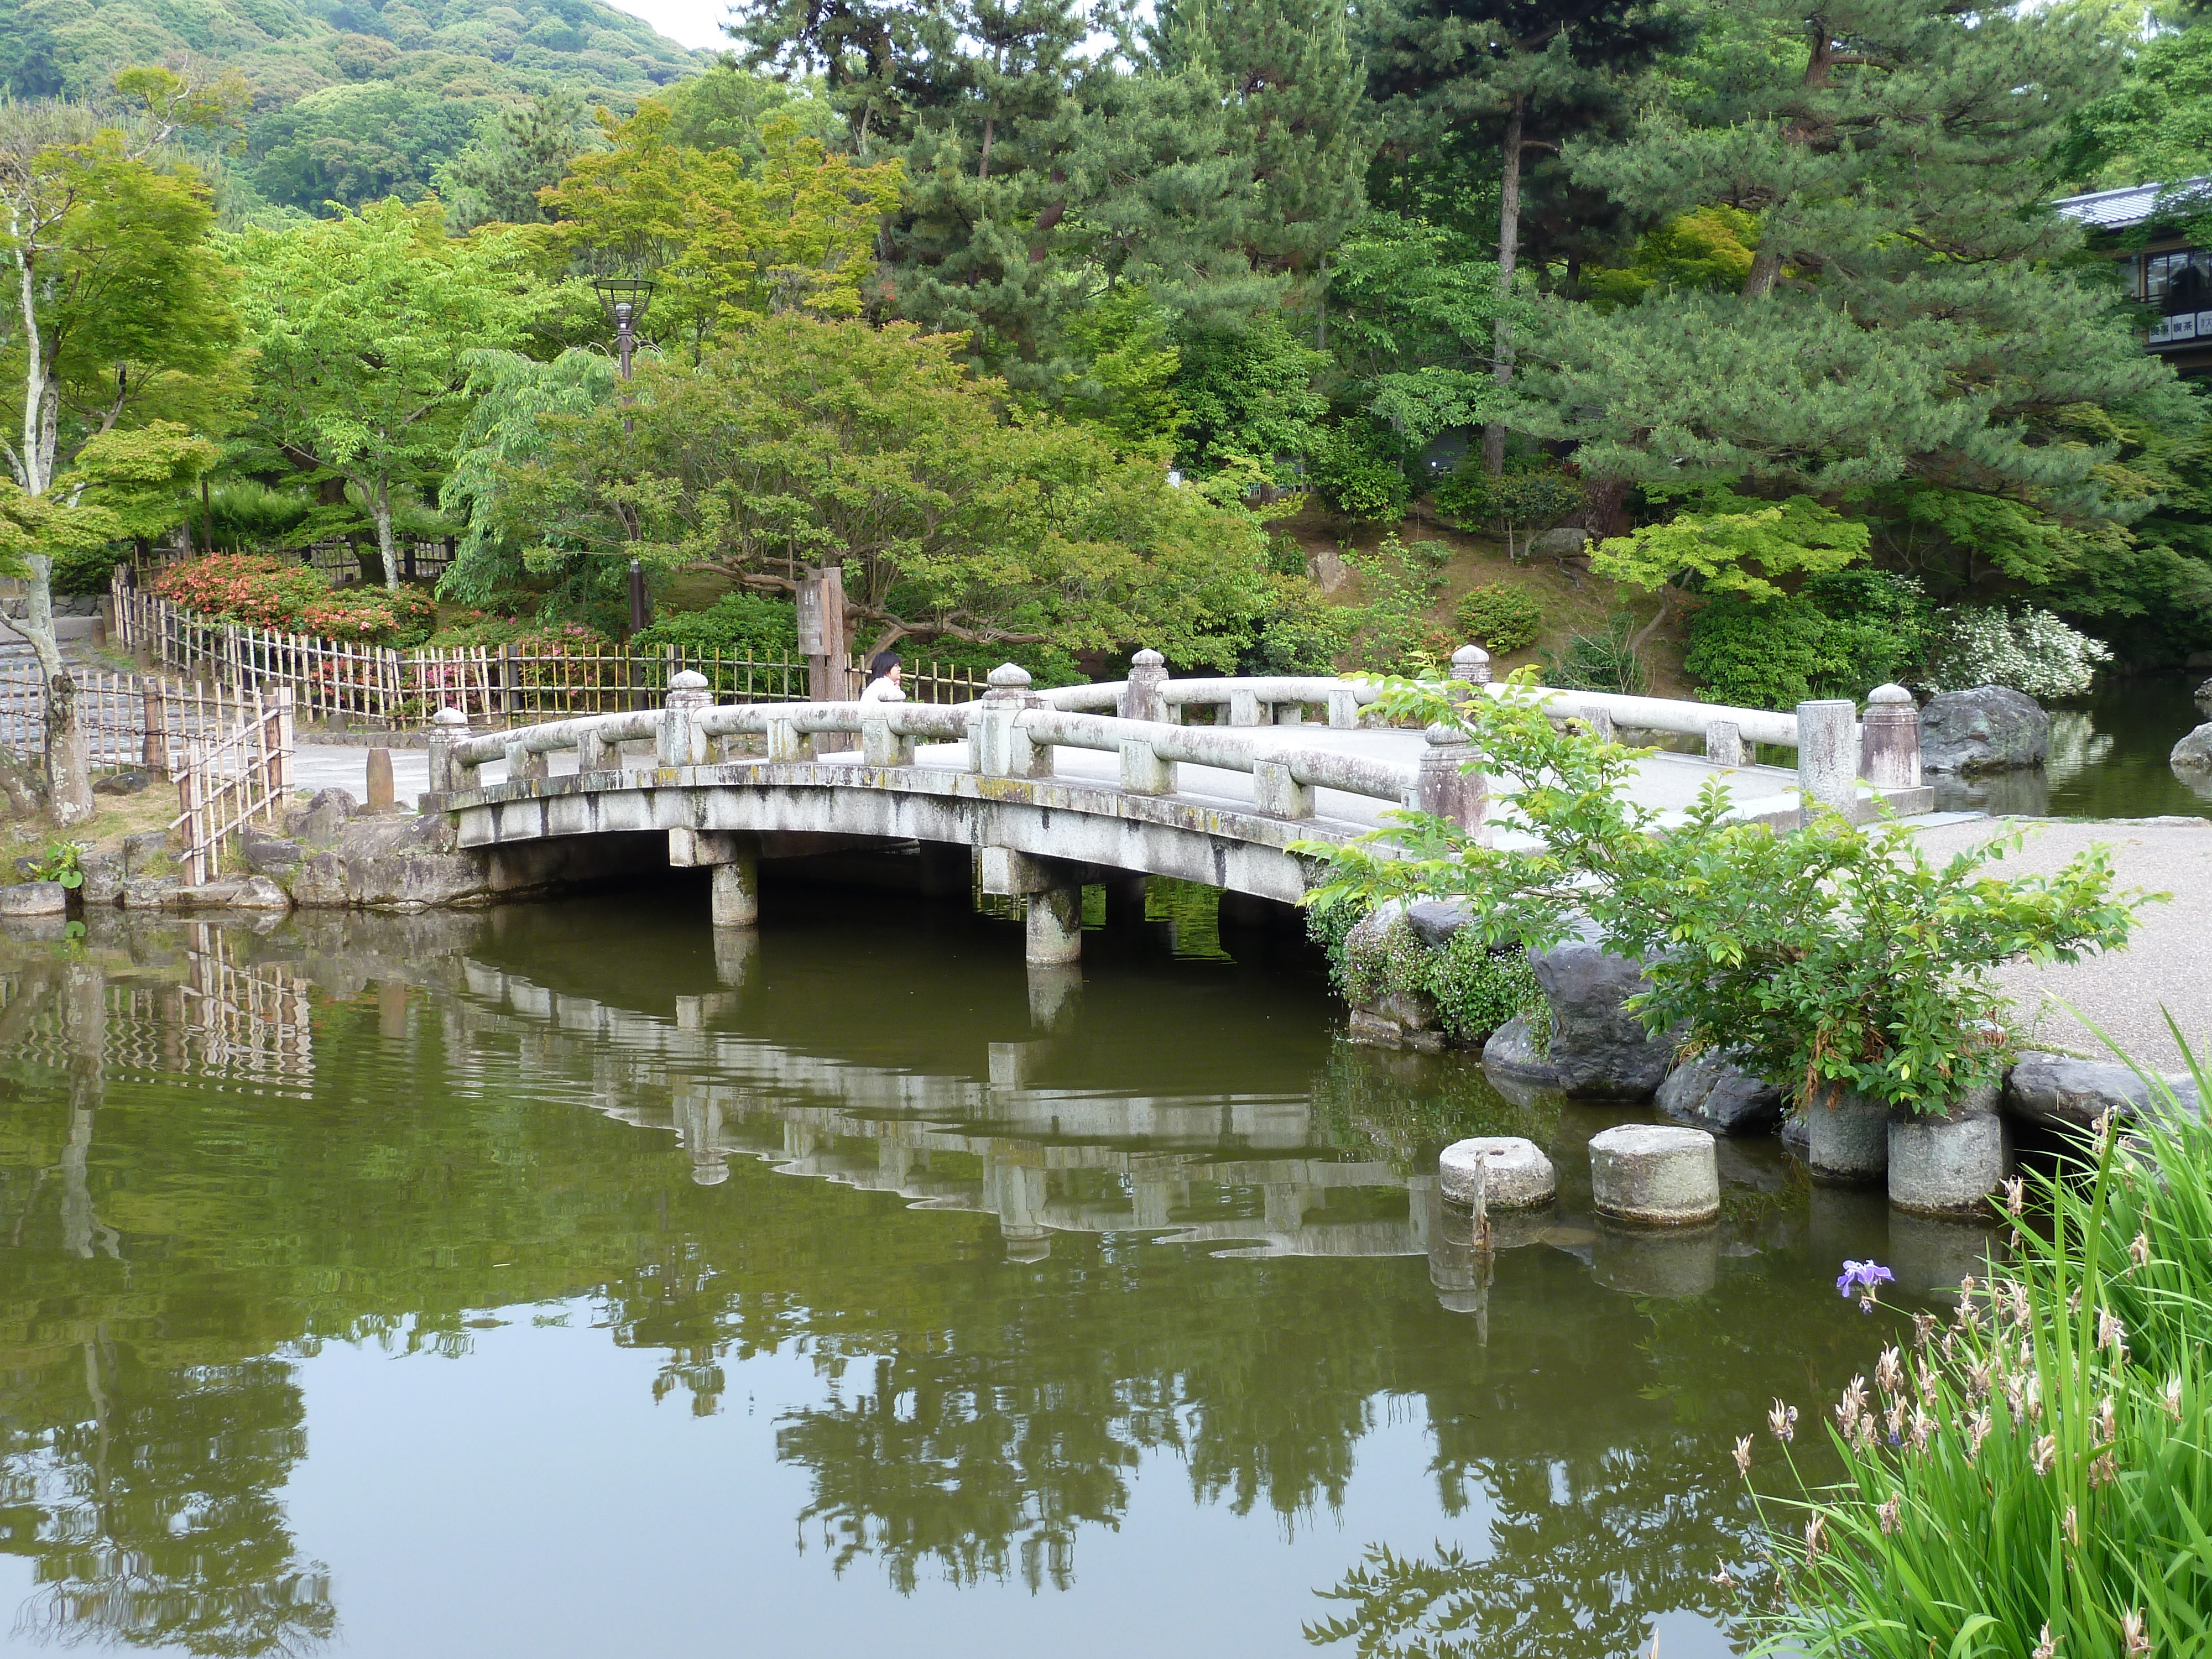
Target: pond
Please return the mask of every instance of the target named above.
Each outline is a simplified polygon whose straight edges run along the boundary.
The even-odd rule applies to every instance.
[[[1935,781],[1938,810],[1972,809],[2002,814],[2102,819],[2175,816],[2212,817],[2212,780],[2202,775],[2185,779],[2167,762],[2175,742],[2212,716],[2198,707],[2192,696],[2203,675],[2157,674],[2107,679],[2085,697],[2053,702],[2051,752],[2045,769]]]
[[[1723,1223],[1688,1237],[1617,1234],[1588,1214],[1587,1137],[1633,1114],[1498,1096],[1468,1061],[1351,1048],[1315,957],[1294,934],[1216,925],[1209,894],[1165,893],[1089,935],[1080,980],[1030,978],[1007,921],[895,895],[772,884],[757,938],[711,933],[702,889],[667,887],[463,916],[296,916],[264,930],[100,918],[86,939],[0,944],[0,1637],[12,1650],[77,1643],[179,1654],[544,1655],[672,1652],[1281,1656],[1355,1652],[1354,1627],[1420,1651],[1440,1621],[1482,1656],[1716,1656],[1747,1645],[1711,1574],[1747,1557],[1751,1512],[1729,1449],[1781,1396],[1814,1419],[1903,1321],[1842,1302],[1832,1284],[1844,1256],[1891,1261],[1907,1287],[1954,1283],[1982,1235],[1893,1218],[1879,1196],[1809,1192],[1770,1144],[1723,1144]],[[1434,1190],[1436,1147],[1472,1131],[1534,1134],[1560,1164],[1562,1202],[1477,1257]]]

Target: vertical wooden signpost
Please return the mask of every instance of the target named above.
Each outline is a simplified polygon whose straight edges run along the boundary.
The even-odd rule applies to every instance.
[[[842,567],[809,567],[799,587],[797,604],[797,625],[800,651],[809,664],[809,698],[815,702],[842,702],[850,699]],[[850,746],[847,735],[824,733],[817,736],[816,750],[834,750]]]

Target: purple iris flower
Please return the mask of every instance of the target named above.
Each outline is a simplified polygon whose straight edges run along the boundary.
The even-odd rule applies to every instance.
[[[1861,1296],[1863,1306],[1870,1312],[1879,1284],[1894,1283],[1894,1275],[1889,1268],[1870,1261],[1863,1261],[1848,1260],[1844,1262],[1844,1272],[1836,1282],[1839,1293],[1848,1298],[1856,1290]]]

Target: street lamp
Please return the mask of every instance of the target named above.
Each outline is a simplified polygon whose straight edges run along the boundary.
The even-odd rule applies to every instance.
[[[630,379],[632,355],[636,328],[642,320],[656,284],[652,279],[632,276],[599,276],[592,283],[616,330],[620,377],[626,381]]]

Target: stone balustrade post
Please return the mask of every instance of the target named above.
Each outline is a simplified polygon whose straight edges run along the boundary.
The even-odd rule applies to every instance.
[[[1152,744],[1136,740],[1124,740],[1120,745],[1121,787],[1128,793],[1150,796],[1173,794],[1177,786],[1177,765],[1162,758]]]
[[[1487,803],[1486,781],[1476,765],[1480,754],[1465,732],[1440,723],[1426,728],[1426,747],[1420,760],[1413,805],[1419,811],[1449,820],[1471,835],[1480,837],[1484,832]]]
[[[1272,707],[1261,702],[1255,691],[1239,688],[1231,691],[1229,726],[1232,727],[1253,727],[1272,723]]]
[[[817,757],[814,734],[801,731],[794,717],[771,714],[766,717],[765,725],[767,757],[771,763],[797,763],[812,762]]]
[[[1855,817],[1859,756],[1856,706],[1850,700],[1820,700],[1798,703],[1796,711],[1798,726],[1798,782],[1802,824],[1813,823],[1823,808],[1839,812],[1848,819]]]
[[[1288,820],[1302,820],[1312,817],[1316,808],[1312,787],[1297,782],[1287,764],[1261,760],[1255,763],[1252,773],[1254,801],[1257,810],[1264,815]]]
[[[1163,689],[1169,677],[1163,655],[1156,650],[1147,648],[1138,651],[1133,659],[1118,712],[1125,719],[1165,722],[1170,718]]]
[[[473,779],[465,784],[458,779],[453,754],[457,745],[467,740],[471,734],[465,713],[450,705],[440,708],[432,717],[428,746],[428,787],[424,799],[441,798],[473,786]]]
[[[1353,688],[1348,686],[1330,690],[1327,698],[1328,725],[1333,729],[1344,730],[1355,729],[1358,724],[1359,707],[1357,693]]]
[[[578,738],[579,775],[608,769],[607,744],[597,728],[587,727],[580,732]]]
[[[1709,763],[1719,767],[1739,768],[1746,764],[1746,750],[1739,723],[1717,720],[1707,724],[1705,735],[1705,755]]]
[[[708,757],[706,735],[696,728],[695,716],[713,705],[713,696],[705,675],[688,669],[672,676],[657,732],[656,759],[661,768],[682,768],[703,764]]]
[[[1450,659],[1450,678],[1454,683],[1470,687],[1480,687],[1492,683],[1492,672],[1489,653],[1471,642],[1455,650]],[[1455,692],[1451,697],[1455,702],[1465,702],[1475,692]]]
[[[867,767],[902,767],[915,764],[916,744],[915,738],[896,732],[888,712],[864,715],[861,724],[861,745],[863,763]],[[880,711],[887,705],[866,705]]]
[[[1860,757],[1862,775],[1878,790],[1919,788],[1922,780],[1920,713],[1910,692],[1903,686],[1893,684],[1877,687],[1869,694],[1863,720]]]
[[[509,783],[534,783],[544,781],[550,773],[548,757],[544,751],[530,750],[521,738],[507,741],[503,746]]]
[[[1017,720],[1024,710],[1044,707],[1043,699],[1031,690],[1031,676],[1018,665],[1008,663],[992,671],[988,678],[991,687],[977,708],[974,729],[975,768],[981,775],[1008,778],[1041,778],[1052,776],[1053,761],[1050,747],[1033,744]]]

